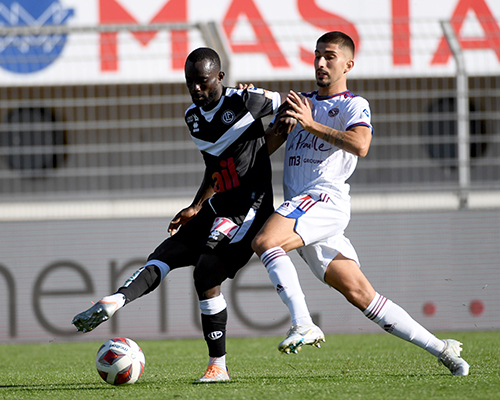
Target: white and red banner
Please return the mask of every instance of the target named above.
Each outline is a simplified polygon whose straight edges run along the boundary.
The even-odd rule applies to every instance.
[[[457,70],[439,21],[450,21],[464,54],[467,72],[471,75],[496,75],[500,73],[500,2],[495,0],[379,0],[353,0],[344,2],[328,0],[91,0],[0,0],[0,26],[16,26],[66,25],[78,27],[123,24],[200,23],[212,21],[218,25],[231,56],[230,74],[233,80],[261,80],[308,79],[313,76],[311,69],[316,39],[326,31],[341,30],[350,35],[357,46],[356,63],[352,77],[451,76]],[[165,30],[78,33],[30,36],[0,36],[0,85],[77,84],[95,83],[182,82],[185,56],[194,48],[205,45],[199,29],[169,31]]]

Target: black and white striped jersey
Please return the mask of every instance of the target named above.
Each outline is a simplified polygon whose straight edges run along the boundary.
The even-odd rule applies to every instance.
[[[224,207],[234,201],[243,201],[243,207],[257,194],[271,189],[271,167],[267,148],[264,136],[264,130],[261,118],[277,111],[281,101],[280,93],[256,89],[238,90],[234,88],[224,88],[223,94],[216,107],[208,112],[193,104],[186,110],[185,119],[195,143],[203,155],[207,171],[213,179],[213,185],[216,192],[211,204],[215,207],[218,205]]]

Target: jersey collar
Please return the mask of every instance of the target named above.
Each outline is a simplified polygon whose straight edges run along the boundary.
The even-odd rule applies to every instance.
[[[331,99],[338,96],[343,96],[352,97],[352,93],[348,90],[335,94],[327,96],[320,96],[317,94],[318,92],[316,91],[316,99],[319,100],[326,100]]]

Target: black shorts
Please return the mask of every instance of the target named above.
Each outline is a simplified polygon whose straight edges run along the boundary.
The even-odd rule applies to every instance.
[[[220,212],[216,213],[211,206],[208,199],[203,205],[199,213],[174,235],[168,238],[156,248],[154,252],[148,257],[148,261],[157,260],[164,262],[172,269],[191,265],[196,266],[201,255],[205,253],[212,253],[220,260],[226,273],[229,278],[234,278],[237,271],[247,264],[253,254],[251,243],[253,239],[274,210],[272,192],[263,194],[246,210],[233,208],[233,215],[224,215]]]

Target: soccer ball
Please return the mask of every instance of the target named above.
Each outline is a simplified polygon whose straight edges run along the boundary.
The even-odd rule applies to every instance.
[[[96,367],[99,374],[104,381],[110,384],[116,385],[127,384],[132,384],[136,382],[143,372],[145,364],[145,357],[140,347],[132,339],[118,337],[109,340],[102,345],[98,351],[96,357]]]

